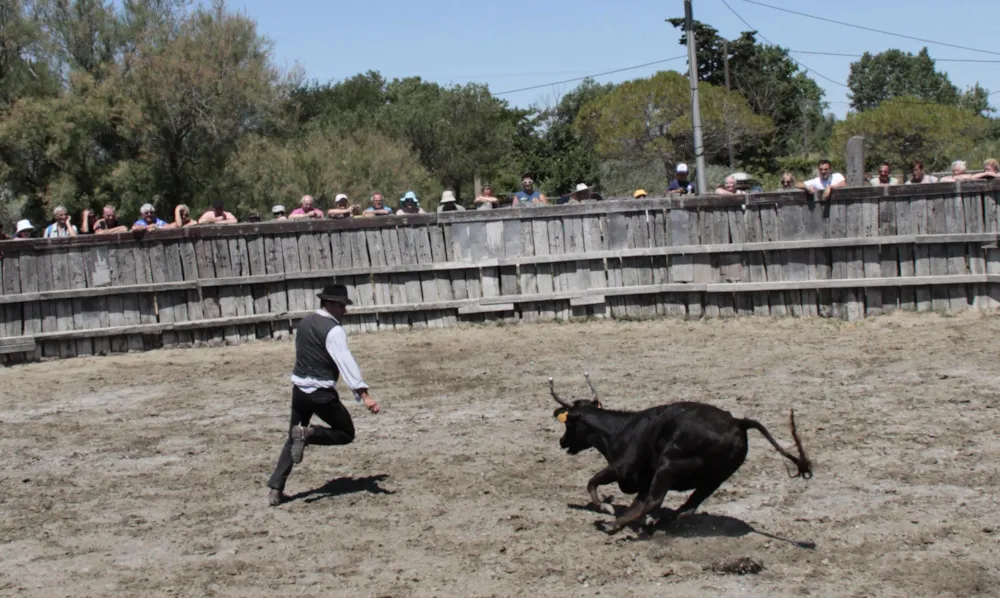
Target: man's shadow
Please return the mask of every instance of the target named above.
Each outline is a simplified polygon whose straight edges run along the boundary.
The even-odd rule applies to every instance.
[[[816,543],[808,540],[796,540],[775,535],[755,528],[741,519],[723,515],[715,515],[704,513],[696,513],[677,518],[675,510],[667,508],[659,508],[652,513],[657,522],[651,525],[631,524],[629,528],[640,531],[639,539],[651,539],[661,531],[664,538],[700,538],[719,537],[738,538],[753,533],[803,549],[816,550]],[[608,515],[602,511],[597,511],[590,505],[568,504],[573,509]],[[603,531],[609,521],[601,520],[593,522],[595,527]],[[624,513],[626,507],[621,505],[613,505],[616,517]]]
[[[307,503],[313,502],[327,498],[362,492],[367,492],[371,494],[392,494],[396,492],[380,487],[379,482],[383,481],[389,477],[386,473],[357,478],[353,477],[333,478],[320,487],[290,496],[287,502],[291,502],[300,499]]]

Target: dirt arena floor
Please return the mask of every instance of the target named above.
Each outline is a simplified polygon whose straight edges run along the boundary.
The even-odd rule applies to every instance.
[[[293,502],[269,508],[265,484],[286,432],[293,344],[273,342],[216,349],[183,349],[4,368],[0,385],[0,595],[29,597],[84,596],[378,596],[967,596],[1000,594],[1000,371],[997,358],[1000,316],[901,315],[850,325],[828,321],[766,320],[623,322],[496,326],[352,336],[350,341],[384,413],[373,416],[349,398],[359,436],[347,447],[311,447],[288,483]],[[585,482],[604,462],[594,450],[570,458],[557,447],[561,432],[545,382],[551,374],[564,395],[586,396],[583,370],[589,370],[608,407],[632,409],[685,398],[706,401],[762,422],[788,446],[787,409],[794,407],[803,441],[816,466],[813,480],[788,479],[782,458],[754,431],[745,465],[692,517],[642,539],[631,529],[609,537],[593,525],[610,516],[586,510]],[[764,565],[756,575],[716,572],[711,566],[744,557]],[[620,506],[632,499],[613,486],[604,489]],[[665,506],[678,506],[686,495],[669,494]]]

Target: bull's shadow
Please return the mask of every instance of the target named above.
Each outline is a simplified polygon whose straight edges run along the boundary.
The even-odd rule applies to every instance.
[[[289,497],[288,502],[299,500],[309,503],[328,498],[362,492],[367,492],[373,494],[394,494],[395,492],[381,487],[378,483],[390,477],[386,474],[378,474],[359,478],[351,477],[333,478],[318,488],[298,493]]]
[[[715,515],[704,513],[696,513],[677,518],[674,510],[667,508],[661,508],[654,511],[653,515],[657,522],[652,525],[631,524],[627,527],[640,532],[638,539],[693,538],[727,537],[738,538],[753,533],[803,549],[812,550],[816,548],[815,542],[804,540],[796,540],[775,535],[755,528],[741,519],[723,515]],[[570,508],[591,512],[609,517],[607,513],[596,511],[591,505],[569,504]],[[604,531],[610,520],[604,519],[593,522],[595,527]],[[613,505],[616,517],[622,515],[627,507],[623,505]]]

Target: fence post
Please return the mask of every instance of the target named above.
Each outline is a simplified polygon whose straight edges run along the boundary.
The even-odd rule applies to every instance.
[[[864,136],[852,136],[847,143],[846,170],[846,182],[848,187],[859,187],[865,185],[864,174]]]

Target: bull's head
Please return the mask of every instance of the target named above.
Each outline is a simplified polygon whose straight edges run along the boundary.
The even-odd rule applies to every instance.
[[[573,455],[594,446],[591,431],[587,426],[581,426],[579,420],[582,413],[601,408],[601,404],[596,390],[590,380],[589,373],[584,374],[593,396],[590,400],[581,399],[569,403],[560,398],[555,391],[553,377],[549,377],[549,386],[552,397],[559,403],[560,407],[554,410],[553,416],[567,427],[560,441],[560,447],[567,450],[569,454]]]

